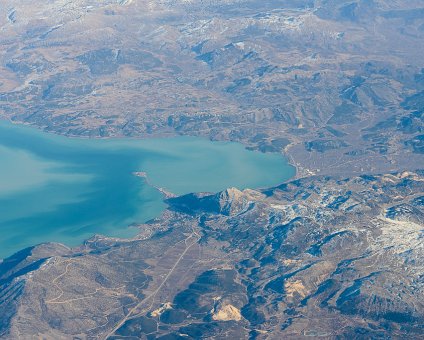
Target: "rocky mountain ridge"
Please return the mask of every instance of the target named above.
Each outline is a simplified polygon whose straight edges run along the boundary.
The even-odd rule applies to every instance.
[[[392,172],[419,168],[422,162],[424,66],[422,62],[424,25],[422,1],[348,0],[338,1],[306,0],[274,1],[243,0],[237,1],[96,1],[84,0],[29,3],[25,1],[5,0],[2,6],[6,11],[0,18],[0,42],[4,47],[0,53],[0,115],[4,118],[68,136],[99,137],[148,137],[180,134],[205,136],[215,140],[234,140],[261,151],[287,153],[303,177],[312,174],[345,175]]]
[[[261,191],[229,189],[217,194],[194,194],[168,199],[169,208],[162,217],[140,227],[141,233],[136,239],[124,240],[98,237],[88,241],[81,248],[71,249],[55,244],[42,245],[20,252],[0,264],[1,303],[2,307],[1,330],[4,338],[34,335],[49,339],[88,338],[158,338],[169,339],[210,337],[219,339],[237,337],[273,339],[318,336],[329,338],[399,337],[420,338],[424,332],[423,278],[424,272],[422,231],[424,172],[416,172],[346,178],[318,177],[295,180],[277,187]]]
[[[419,171],[424,163],[424,69],[423,58],[424,21],[422,0],[289,0],[285,1],[111,0],[41,1],[3,0],[0,7],[0,118],[69,136],[143,138],[181,134],[242,142],[247,148],[285,154],[297,168],[297,179],[275,188],[242,191],[232,188],[220,193],[200,193],[167,198],[169,209],[159,218],[141,227],[137,238],[125,240],[96,236],[74,250],[58,244],[43,244],[17,253],[0,263],[0,334],[1,338],[90,339],[163,339],[212,338],[293,339],[317,337],[341,339],[388,338],[423,338],[423,277],[423,171]]]

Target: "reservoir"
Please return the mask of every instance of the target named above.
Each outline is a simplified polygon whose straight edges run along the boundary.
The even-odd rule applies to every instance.
[[[294,176],[295,170],[282,155],[248,151],[241,144],[228,142],[212,142],[206,139],[191,137],[179,137],[143,140],[135,139],[77,139],[50,134],[25,126],[19,126],[1,121],[0,126],[0,259],[10,255],[23,248],[45,242],[60,242],[72,247],[95,234],[117,237],[131,237],[137,233],[137,228],[129,226],[157,217],[166,208],[162,195],[155,187],[160,187],[176,194],[205,191],[214,192],[230,187],[245,188],[258,188],[276,185]],[[147,172],[148,184],[144,178],[135,176],[133,172]]]

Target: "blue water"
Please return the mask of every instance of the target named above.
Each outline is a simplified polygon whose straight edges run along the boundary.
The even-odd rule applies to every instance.
[[[295,171],[281,155],[248,151],[241,144],[225,142],[212,142],[203,138],[185,137],[146,140],[124,139],[93,140],[69,138],[45,133],[29,127],[13,125],[7,122],[0,122],[0,258],[7,256],[25,247],[48,241],[60,242],[70,246],[76,245],[95,234],[119,237],[129,237],[136,234],[137,229],[129,225],[144,222],[159,215],[165,208],[162,195],[154,186],[160,187],[177,194],[204,191],[214,192],[233,186],[240,188],[256,188],[276,185],[292,177]],[[150,185],[142,178],[133,175],[137,171],[147,172]]]

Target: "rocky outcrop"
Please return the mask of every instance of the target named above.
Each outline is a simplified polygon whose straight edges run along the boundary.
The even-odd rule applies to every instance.
[[[216,194],[209,194],[205,193],[199,194],[190,194],[174,198],[171,198],[166,201],[171,205],[171,209],[186,213],[194,214],[202,212],[205,213],[211,213],[220,214],[228,216],[236,215],[245,211],[252,205],[263,199],[265,196],[260,192],[248,189],[241,191],[235,188],[230,188]]]
[[[242,317],[241,316],[240,310],[230,304],[222,306],[220,308],[213,313],[212,318],[213,320],[218,321],[240,321]]]

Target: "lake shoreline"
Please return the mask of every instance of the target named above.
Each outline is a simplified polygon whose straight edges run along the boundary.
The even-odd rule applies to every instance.
[[[296,172],[294,178],[302,178],[306,176],[302,176],[298,177],[298,165],[294,164],[291,154],[285,151],[295,144],[290,144],[285,147],[283,152],[273,152],[248,149],[250,146],[240,141],[227,139],[213,139],[205,135],[185,134],[175,132],[172,128],[168,133],[164,132],[158,133],[153,135],[133,136],[119,135],[103,137],[101,136],[84,136],[65,133],[64,134],[49,130],[44,127],[26,122],[17,122],[5,117],[0,116],[0,121],[6,121],[17,126],[25,126],[31,128],[33,128],[48,134],[65,137],[70,139],[95,140],[120,140],[124,139],[133,140],[146,140],[168,138],[181,137],[185,136],[189,137],[202,138],[214,142],[224,142],[237,143],[243,145],[246,150],[253,151],[257,151],[267,154],[279,154],[286,158],[291,166],[295,168]]]
[[[170,138],[151,138],[147,139],[125,138],[90,139],[78,138],[73,139],[62,135],[48,133],[28,125],[14,124],[3,120],[0,124],[0,151],[3,155],[0,165],[0,187],[9,186],[8,195],[0,194],[0,246],[3,250],[2,257],[26,246],[47,242],[57,242],[73,246],[95,234],[124,238],[135,235],[127,227],[148,221],[161,215],[166,208],[166,198],[197,192],[218,192],[230,187],[259,189],[278,185],[295,176],[295,168],[289,164],[287,158],[280,154],[263,153],[246,149],[242,143],[223,141],[211,141],[203,137],[177,136]],[[17,169],[27,169],[22,174]],[[135,177],[143,177],[143,182]]]

